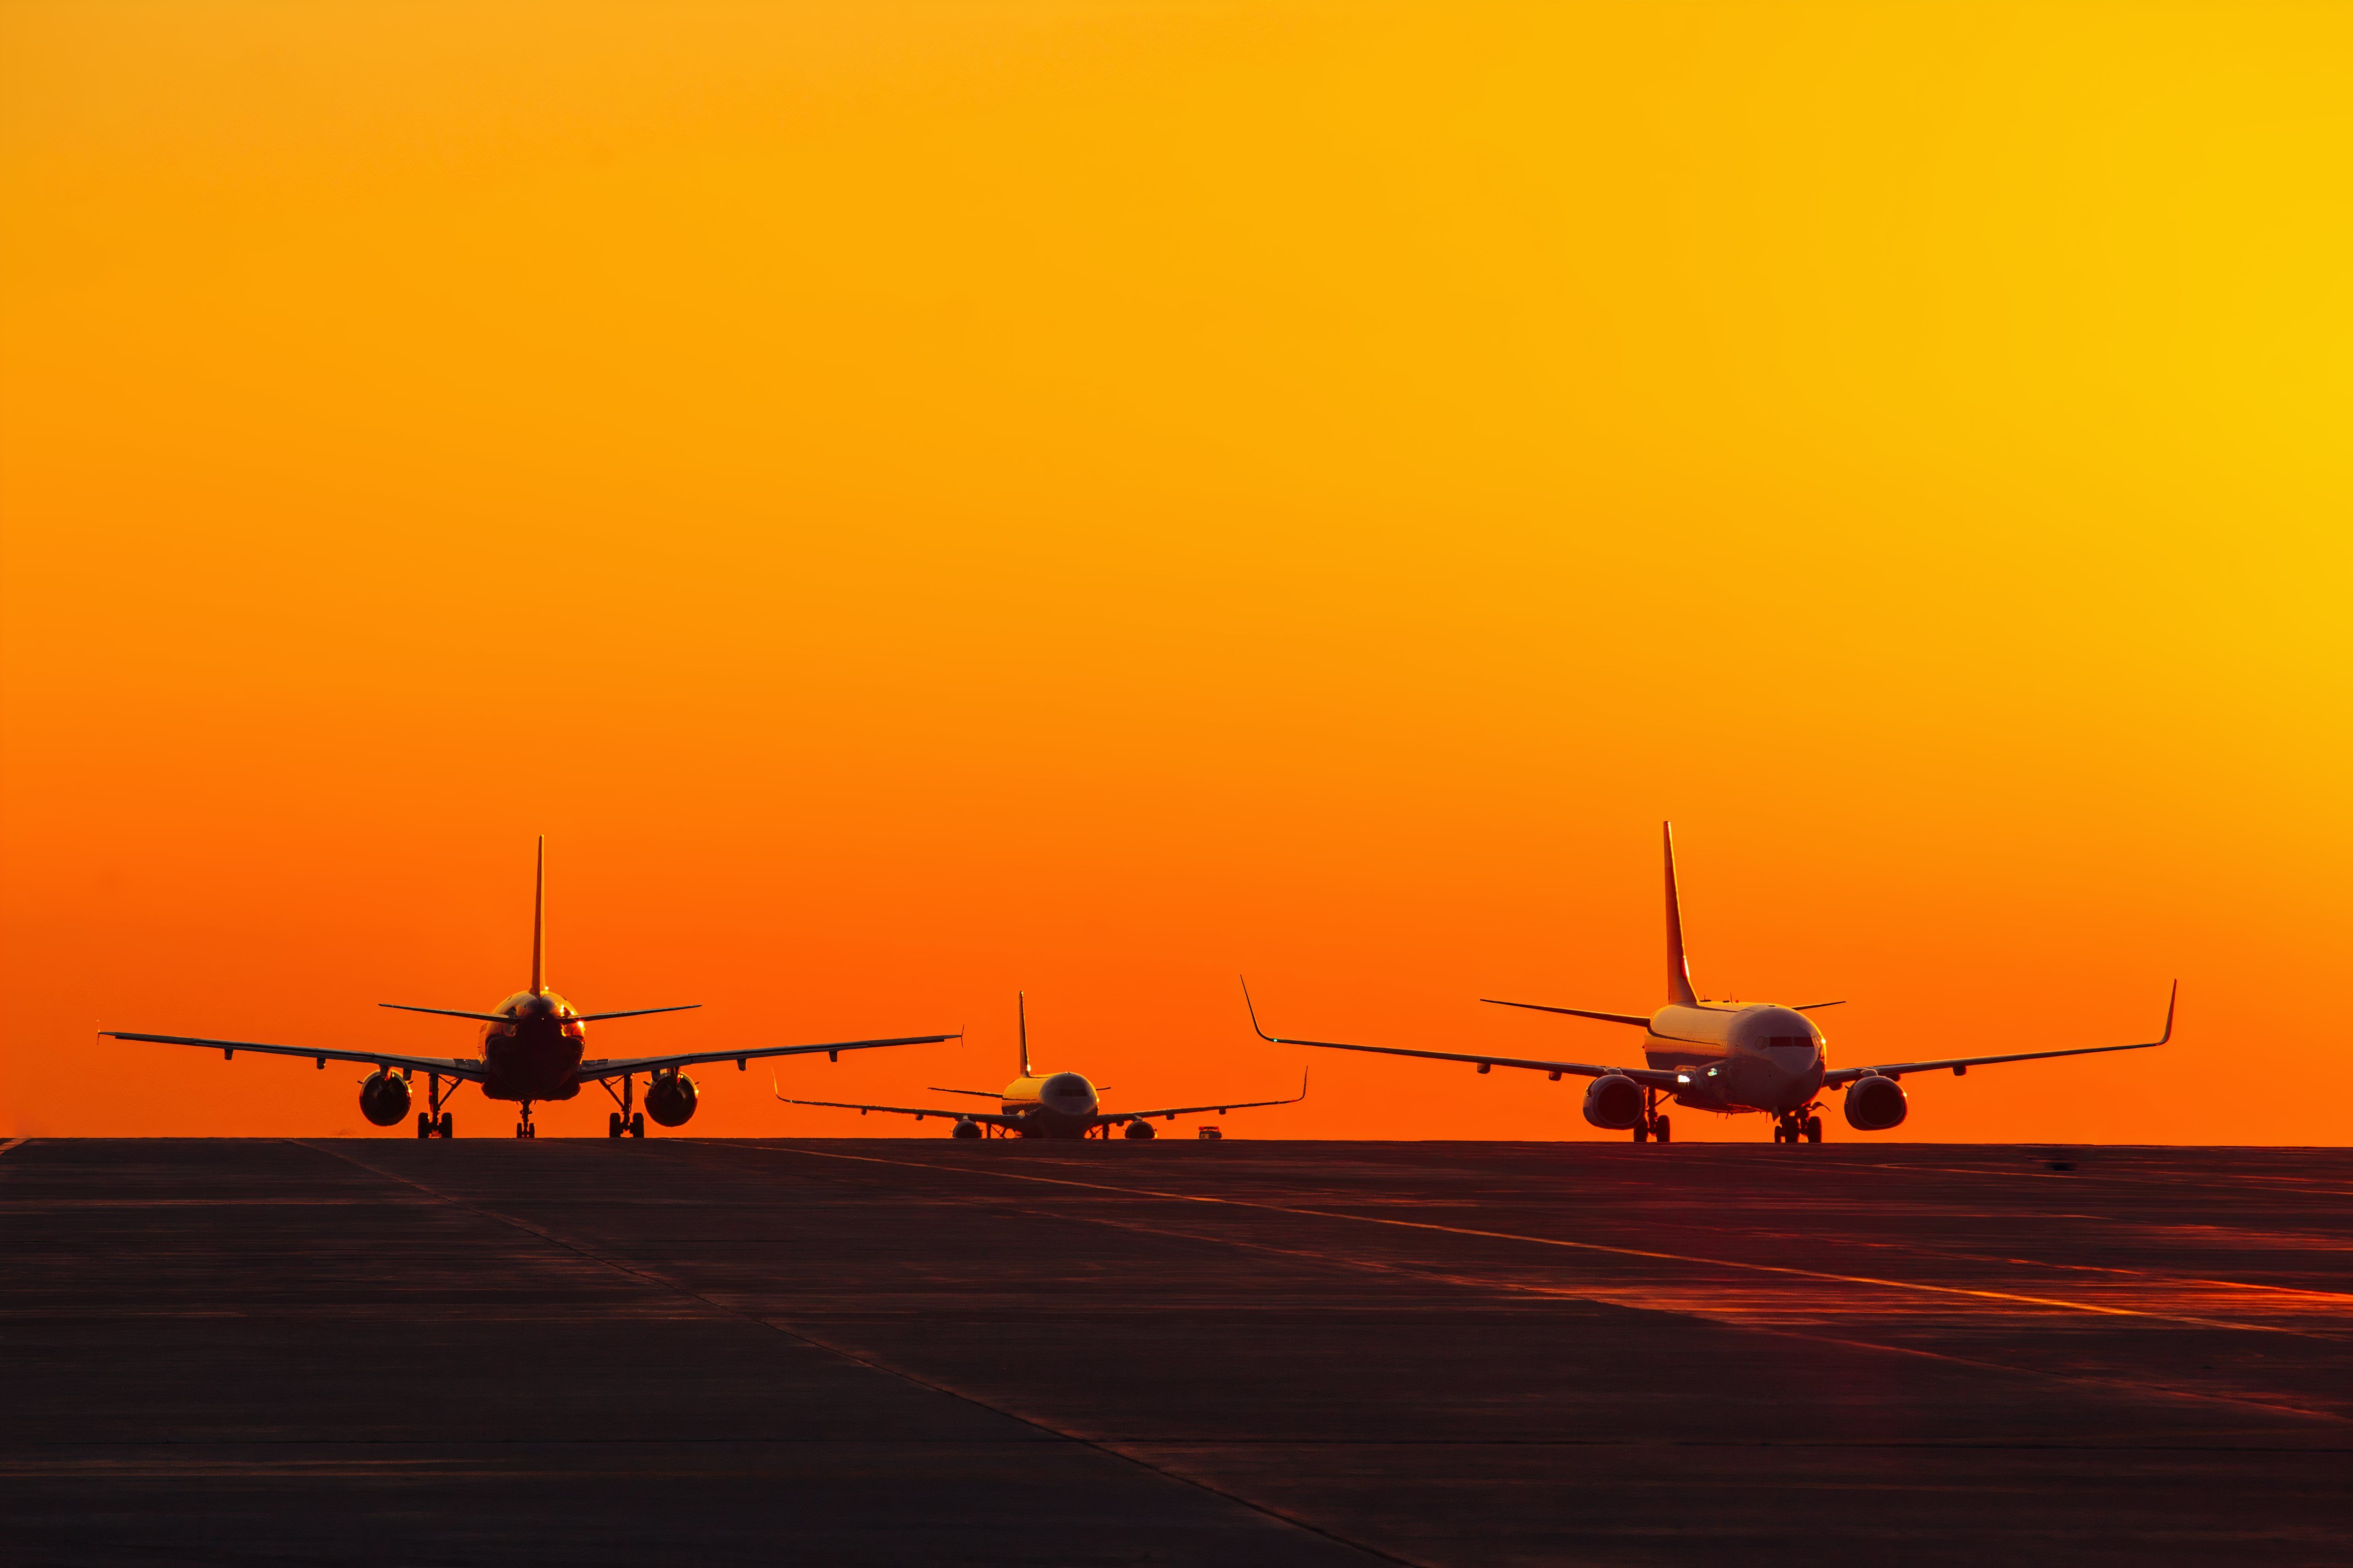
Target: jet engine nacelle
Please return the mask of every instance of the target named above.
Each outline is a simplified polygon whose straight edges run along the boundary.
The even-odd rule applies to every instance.
[[[959,1117],[952,1129],[951,1136],[957,1139],[977,1139],[985,1136],[981,1125],[968,1118]]]
[[[363,1081],[360,1095],[360,1106],[365,1119],[376,1126],[391,1126],[402,1121],[408,1112],[411,1101],[410,1087],[406,1079],[387,1069],[380,1069]]]
[[[1596,1079],[1585,1092],[1583,1116],[1591,1125],[1607,1130],[1624,1131],[1638,1125],[1644,1112],[1644,1095],[1641,1087],[1630,1078],[1615,1073]]]
[[[1147,1122],[1140,1121],[1134,1121],[1127,1123],[1124,1131],[1124,1137],[1134,1140],[1150,1140],[1156,1137],[1155,1130]]]
[[[691,1118],[697,1109],[698,1098],[695,1083],[676,1072],[656,1075],[649,1084],[645,1098],[646,1112],[664,1127],[682,1126]]]
[[[1846,1091],[1843,1103],[1844,1117],[1854,1129],[1866,1131],[1885,1131],[1900,1125],[1905,1119],[1908,1108],[1905,1095],[1895,1079],[1871,1075],[1856,1080]]]

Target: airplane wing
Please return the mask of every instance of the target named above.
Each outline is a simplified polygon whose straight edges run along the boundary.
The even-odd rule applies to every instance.
[[[1951,1068],[1957,1072],[1968,1067],[2081,1055],[2151,1048],[2168,1043],[2173,1024],[2178,991],[2178,980],[2169,994],[2164,1029],[2158,1039],[2125,1045],[1936,1059],[1840,1069],[1824,1074],[1824,1088],[1842,1088],[1865,1076],[1874,1075],[1894,1079],[1905,1073]]]
[[[583,1061],[575,1075],[576,1082],[586,1082],[628,1074],[660,1071],[704,1063],[733,1060],[740,1065],[749,1059],[821,1053],[833,1057],[843,1051],[939,1042],[962,1037],[956,1034],[785,1046],[765,1046],[638,1058],[600,1058]]]
[[[1307,1073],[1303,1071],[1302,1091],[1298,1096],[1263,1101],[1240,1102],[1166,1108],[1099,1115],[1100,1120],[1106,1122],[1146,1121],[1153,1118],[1172,1119],[1177,1116],[1201,1113],[1214,1110],[1222,1113],[1226,1110],[1296,1103],[1307,1097]]]
[[[952,1121],[965,1120],[1004,1126],[1018,1125],[1018,1119],[999,1113],[932,1108],[913,1108],[803,1100],[782,1096],[779,1092],[776,1097],[781,1102],[825,1108],[859,1110],[861,1113],[877,1112],[912,1116],[920,1121],[931,1116]]]
[[[461,1058],[415,1056],[394,1053],[286,1046],[264,1043],[118,1031],[100,1031],[101,1037],[132,1041],[171,1044],[220,1049],[227,1058],[237,1051],[314,1058],[322,1068],[329,1059],[437,1074],[479,1083],[484,1077],[484,1063],[480,1058]]]
[[[1277,1043],[1468,1063],[1478,1066],[1482,1071],[1496,1066],[1546,1072],[1556,1079],[1565,1075],[1596,1078],[1613,1075],[1624,1076],[1649,1088],[1672,1091],[1677,1086],[1677,1076],[1673,1071],[1538,1059],[1514,1058],[1485,1054],[1452,1053],[1275,1037],[1260,1027],[1245,985],[1245,996],[1254,1029],[1265,1040]]]

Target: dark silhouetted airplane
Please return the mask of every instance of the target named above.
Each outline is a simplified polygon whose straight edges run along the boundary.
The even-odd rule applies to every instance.
[[[1633,1142],[1671,1141],[1671,1120],[1658,1109],[1662,1097],[1686,1108],[1718,1113],[1764,1112],[1773,1117],[1775,1142],[1821,1142],[1818,1096],[1825,1089],[1845,1088],[1842,1110],[1851,1126],[1864,1132],[1890,1130],[1905,1121],[1909,1106],[1898,1081],[1905,1074],[1948,1069],[1957,1076],[1975,1066],[2155,1047],[2169,1041],[2179,982],[2169,996],[2164,1031],[2157,1040],[2134,1044],[1940,1058],[1831,1070],[1824,1036],[1807,1013],[1843,1004],[1825,1002],[1793,1006],[1703,1000],[1694,991],[1685,953],[1671,826],[1665,824],[1664,837],[1668,1003],[1647,1016],[1481,999],[1490,1003],[1645,1028],[1645,1068],[1630,1068],[1280,1037],[1265,1033],[1243,988],[1253,1028],[1270,1042],[1470,1063],[1483,1074],[1497,1066],[1589,1078],[1583,1112],[1589,1124],[1610,1131],[1631,1131]]]
[[[776,1095],[786,1103],[951,1120],[951,1136],[968,1139],[992,1135],[1033,1139],[1077,1139],[1109,1136],[1112,1126],[1124,1124],[1126,1138],[1148,1140],[1155,1136],[1150,1119],[1172,1120],[1176,1116],[1294,1103],[1306,1098],[1306,1076],[1303,1074],[1302,1094],[1289,1099],[1108,1112],[1100,1108],[1101,1089],[1077,1072],[1038,1073],[1031,1066],[1026,1034],[1026,995],[1018,998],[1019,1076],[999,1091],[934,1088],[927,1090],[997,1101],[998,1111],[989,1112],[808,1100]]]
[[[425,1057],[381,1051],[325,1048],[121,1031],[100,1031],[108,1038],[219,1048],[227,1059],[239,1050],[312,1058],[322,1070],[330,1059],[371,1064],[376,1070],[361,1083],[360,1104],[366,1120],[378,1126],[394,1126],[406,1115],[411,1102],[409,1076],[421,1071],[428,1078],[428,1109],[417,1115],[418,1138],[454,1136],[441,1080],[452,1079],[448,1095],[470,1081],[488,1099],[519,1103],[518,1139],[536,1136],[530,1115],[533,1102],[571,1100],[589,1082],[604,1088],[618,1108],[608,1117],[608,1136],[643,1138],[647,1112],[664,1127],[683,1125],[698,1108],[697,1086],[681,1070],[696,1064],[733,1059],[743,1071],[750,1058],[826,1053],[832,1060],[842,1051],[941,1042],[957,1034],[733,1048],[638,1058],[586,1058],[586,1024],[699,1007],[700,1004],[584,1014],[545,985],[544,838],[541,838],[537,860],[530,988],[505,998],[489,1013],[379,1003],[379,1006],[478,1021],[483,1026],[480,1058]],[[634,1078],[648,1076],[644,1111],[634,1109]]]

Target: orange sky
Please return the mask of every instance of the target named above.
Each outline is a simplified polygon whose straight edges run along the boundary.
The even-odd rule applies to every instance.
[[[970,1043],[783,1067],[787,1093],[891,1099],[1008,1075],[1013,991],[1028,987],[1041,1065],[1089,1071],[1118,1105],[1289,1091],[1305,1055],[1249,1036],[1232,979],[1247,969],[1271,1025],[1296,1034],[1586,1059],[1624,1054],[1624,1032],[1476,1005],[1478,994],[1639,1010],[1661,999],[1655,823],[1676,818],[1703,991],[1852,1005],[1822,1016],[1838,1063],[2144,1038],[2179,973],[2182,1027],[2168,1051],[1917,1080],[1905,1138],[2342,1142],[2353,1075],[2330,994],[2353,931],[2347,627],[2353,508],[2353,13],[2338,7],[1177,5],[16,5],[0,13],[0,522],[2,1126],[22,1133],[358,1132],[357,1071],[91,1040],[101,1026],[451,1054],[471,1030],[373,1003],[481,1006],[525,983],[532,835],[550,835],[553,983],[586,1008],[705,1001],[704,1012],[597,1027],[597,1053],[973,1026]],[[1588,1137],[1574,1082],[1324,1054],[1307,1105],[1232,1118],[1235,1135]],[[872,1133],[878,1122],[774,1104],[765,1073],[713,1069],[697,1133]],[[1767,1124],[1678,1113],[1678,1137],[1766,1140]],[[602,1131],[595,1093],[543,1113],[550,1133]],[[454,1106],[468,1135],[512,1122],[467,1093]]]

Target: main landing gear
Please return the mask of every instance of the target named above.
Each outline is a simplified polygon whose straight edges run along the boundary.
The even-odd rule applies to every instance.
[[[1671,1120],[1658,1110],[1659,1098],[1656,1090],[1646,1090],[1644,1110],[1641,1120],[1637,1122],[1632,1131],[1632,1141],[1639,1143],[1652,1140],[1663,1143],[1671,1142]]]
[[[1821,1142],[1822,1125],[1814,1104],[1781,1114],[1777,1120],[1773,1137],[1776,1143]]]
[[[608,1114],[608,1138],[618,1139],[626,1137],[642,1140],[645,1136],[645,1120],[642,1110],[633,1110],[634,1096],[634,1084],[632,1076],[625,1075],[621,1079],[622,1089],[618,1095],[614,1094],[610,1080],[600,1080],[600,1084],[620,1109]]]
[[[441,1075],[428,1073],[428,1091],[429,1110],[417,1115],[417,1136],[420,1140],[433,1138],[448,1139],[454,1136],[452,1117],[443,1107],[444,1096],[441,1086]],[[455,1080],[450,1087],[449,1093],[453,1095],[463,1080]]]

